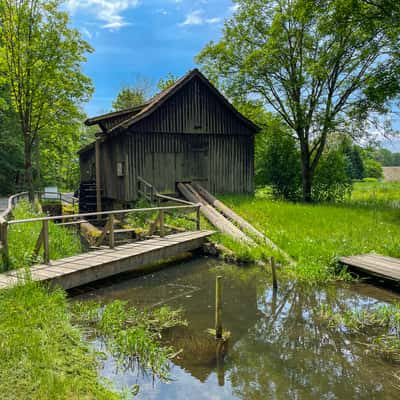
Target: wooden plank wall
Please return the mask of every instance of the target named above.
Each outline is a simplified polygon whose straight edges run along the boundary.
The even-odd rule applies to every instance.
[[[162,192],[174,192],[178,181],[197,181],[213,193],[251,193],[253,189],[254,163],[254,131],[231,111],[201,80],[196,78],[185,86],[151,115],[134,125],[131,130],[111,137],[102,144],[101,163],[103,195],[108,198],[123,201],[137,200],[137,176],[141,176],[153,184]],[[125,173],[123,177],[117,177],[117,164],[120,162],[124,164]],[[89,158],[86,152],[84,157],[81,156],[81,168],[87,164],[84,158]]]
[[[210,90],[200,79],[196,78],[191,81],[150,116],[135,124],[134,128],[135,132],[152,133],[156,132],[175,133],[193,133],[253,135],[254,131],[223,104],[221,100],[213,94]]]

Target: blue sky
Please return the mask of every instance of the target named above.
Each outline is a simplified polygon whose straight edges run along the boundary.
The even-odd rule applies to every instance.
[[[160,77],[164,77],[170,72],[179,76],[196,66],[194,58],[207,42],[218,39],[221,34],[224,19],[232,14],[234,5],[231,0],[66,0],[66,6],[71,15],[72,25],[78,28],[96,51],[88,56],[88,61],[84,68],[85,73],[93,79],[95,90],[92,100],[84,108],[89,116],[109,111],[113,100],[122,86],[132,84],[142,77],[149,79],[155,86]]]
[[[233,0],[65,0],[66,7],[70,14],[72,25],[80,30],[83,36],[95,50],[93,54],[88,54],[88,61],[84,67],[85,73],[93,79],[95,92],[90,102],[83,106],[88,116],[92,116],[110,111],[112,101],[123,86],[133,85],[145,77],[155,87],[158,80],[170,72],[179,77],[196,66],[194,58],[209,40],[218,40],[221,35],[224,20],[234,12]],[[400,139],[385,141],[385,147],[400,152]],[[400,123],[397,116],[393,115],[393,123],[396,129],[400,129]]]

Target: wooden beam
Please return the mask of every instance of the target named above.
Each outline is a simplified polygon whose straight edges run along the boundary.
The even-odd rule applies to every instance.
[[[48,222],[49,221],[45,220],[43,222],[43,237],[44,257],[44,262],[45,264],[49,264],[50,263],[50,259],[49,240],[49,227]]]
[[[0,225],[1,250],[3,261],[4,268],[6,271],[9,267],[9,258],[8,237],[8,222],[3,219]]]
[[[95,144],[95,158],[96,180],[96,198],[97,212],[101,212],[102,210],[101,197],[101,161],[100,146],[101,146],[99,137],[98,139],[97,137]]]

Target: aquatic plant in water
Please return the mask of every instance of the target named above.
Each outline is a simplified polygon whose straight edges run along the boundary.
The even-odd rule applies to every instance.
[[[149,371],[156,376],[163,380],[169,380],[169,361],[176,356],[177,352],[171,347],[162,345],[160,341],[164,332],[168,329],[177,326],[186,326],[187,322],[181,318],[181,310],[172,310],[166,306],[153,310],[139,310],[125,302],[117,300],[105,305],[94,302],[73,303],[71,308],[75,323],[86,329],[89,335],[101,339],[104,343],[108,352],[119,361],[119,366],[125,369]]]

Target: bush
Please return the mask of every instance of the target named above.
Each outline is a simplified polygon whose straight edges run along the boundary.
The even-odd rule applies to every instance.
[[[364,175],[365,178],[371,178],[382,179],[383,177],[383,170],[382,166],[379,162],[372,159],[365,159],[364,162],[364,166],[365,170]]]
[[[275,197],[281,197],[294,200],[298,199],[301,194],[301,166],[299,153],[296,147],[296,143],[295,139],[285,132],[277,130],[273,132],[262,133],[258,138],[256,153],[256,185],[270,185]]]
[[[322,156],[315,173],[314,180],[314,184],[312,190],[312,197],[314,201],[343,201],[347,195],[351,195],[352,186],[352,182],[351,178],[348,174],[348,166],[346,156],[341,152],[336,150],[332,150],[323,156]]]

